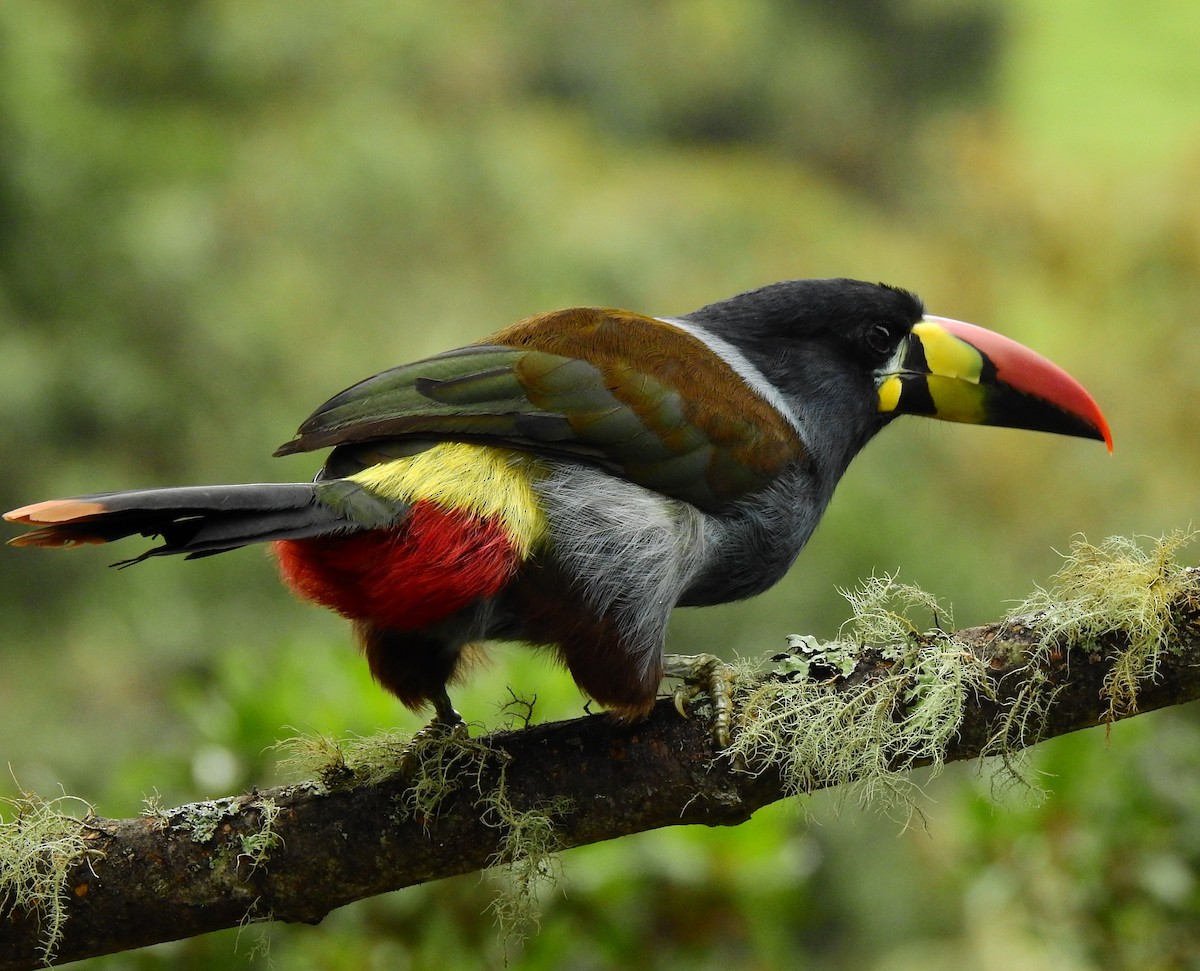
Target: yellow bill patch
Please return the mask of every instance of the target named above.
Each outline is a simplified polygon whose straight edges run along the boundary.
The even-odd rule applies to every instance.
[[[953,335],[937,324],[929,321],[922,321],[913,326],[912,333],[921,343],[928,370],[933,375],[975,383],[979,381],[983,362],[979,351],[966,342]]]
[[[938,375],[929,375],[926,380],[929,395],[933,402],[935,409],[933,417],[943,420],[977,424],[987,424],[986,399],[986,391],[983,386],[967,382],[958,378],[949,378]]]
[[[542,474],[536,457],[510,450],[468,443],[447,442],[435,445],[420,453],[376,465],[350,477],[352,481],[384,497],[406,502],[427,501],[446,509],[465,510],[484,518],[499,518],[520,555],[525,556],[545,538],[548,526],[531,483]]]

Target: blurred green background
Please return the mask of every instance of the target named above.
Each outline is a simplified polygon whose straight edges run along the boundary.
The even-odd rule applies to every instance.
[[[959,626],[992,620],[1054,570],[1072,535],[1153,534],[1191,524],[1200,465],[1194,394],[1200,357],[1200,5],[1174,0],[1109,5],[1070,0],[612,0],[605,2],[218,0],[13,0],[0,13],[0,506],[105,488],[310,477],[314,457],[269,458],[316,403],[373,371],[478,338],[529,312],[594,303],[669,315],[778,278],[843,275],[897,283],[920,292],[932,312],[979,322],[1032,345],[1079,376],[1105,408],[1116,438],[1115,457],[1093,442],[912,420],[897,424],[856,462],[801,562],[775,590],[749,603],[676,615],[674,648],[773,653],[791,630],[831,636],[847,612],[834,588],[889,570],[953,603]],[[767,810],[736,830],[664,830],[565,855],[565,887],[544,899],[540,934],[507,952],[511,966],[538,968],[1087,969],[1200,967],[1200,721],[1191,707],[1049,742],[1033,758],[1050,797],[993,799],[988,768],[957,766],[925,784],[924,825],[902,826],[828,794]],[[0,759],[12,769],[0,790],[82,794],[107,816],[134,815],[155,791],[167,806],[276,781],[271,743],[300,729],[340,735],[421,724],[373,686],[339,619],[291,599],[260,550],[112,572],[119,549],[72,553],[1,550]],[[361,903],[312,926],[225,933],[80,965],[95,969],[495,967],[505,958],[489,914],[494,878],[467,876]],[[507,685],[536,700],[541,720],[578,715],[582,701],[566,675],[514,647],[454,699],[469,717],[498,725]]]

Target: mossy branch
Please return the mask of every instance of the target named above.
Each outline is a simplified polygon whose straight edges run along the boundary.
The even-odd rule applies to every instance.
[[[681,719],[666,699],[640,724],[624,727],[601,715],[467,739],[458,736],[380,737],[346,745],[320,738],[289,743],[313,781],[170,810],[152,806],[137,819],[73,818],[60,805],[28,796],[12,804],[0,831],[0,971],[64,962],[261,920],[316,922],[334,908],[382,892],[491,866],[508,867],[515,896],[495,908],[510,919],[528,918],[535,883],[555,877],[555,851],[674,824],[736,825],[773,800],[828,786],[844,786],[903,811],[912,805],[905,774],[912,767],[989,755],[1007,758],[1039,740],[1200,697],[1200,573],[1174,565],[1172,554],[1188,537],[1176,535],[1144,549],[1128,540],[1076,544],[1052,582],[1002,622],[947,634],[948,613],[925,594],[883,577],[848,595],[855,615],[832,645],[797,636],[768,673],[742,674],[736,690],[737,714],[731,751],[716,753],[705,718]]]

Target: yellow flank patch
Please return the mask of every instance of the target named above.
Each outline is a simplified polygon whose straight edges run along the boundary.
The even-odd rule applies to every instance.
[[[929,372],[934,375],[977,383],[980,377],[983,362],[979,351],[966,342],[953,335],[937,324],[930,321],[922,321],[913,326],[912,333],[920,340]]]
[[[381,496],[406,502],[428,501],[448,510],[461,509],[484,518],[499,518],[521,556],[527,555],[547,535],[547,523],[531,483],[542,473],[536,457],[511,450],[469,443],[447,442],[438,444],[418,454],[375,465],[352,476],[350,480]]]

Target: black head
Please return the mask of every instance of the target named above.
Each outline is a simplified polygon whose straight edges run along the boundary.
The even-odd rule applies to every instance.
[[[925,312],[921,300],[913,294],[900,288],[848,279],[792,280],[769,285],[706,306],[688,315],[688,319],[709,329],[755,359],[771,358],[799,346],[825,345],[832,353],[860,364],[869,372],[886,361]]]
[[[1055,365],[1012,340],[963,322],[926,316],[919,298],[903,289],[845,279],[787,281],[748,292],[690,313],[687,318],[730,344],[781,393],[800,423],[814,432],[810,447],[828,443],[827,454],[845,462],[877,431],[899,414],[918,414],[945,420],[1016,427],[1099,439],[1111,446],[1111,436],[1099,408],[1079,383]]]
[[[800,423],[823,433],[806,443],[821,465],[837,476],[856,451],[892,417],[879,412],[874,373],[890,360],[924,314],[922,302],[907,290],[850,279],[789,280],[767,286],[698,309],[686,318],[732,345],[784,396]]]

